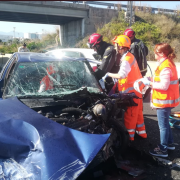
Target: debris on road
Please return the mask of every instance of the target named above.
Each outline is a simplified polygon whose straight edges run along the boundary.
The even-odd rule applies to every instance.
[[[126,160],[124,161],[116,161],[116,166],[119,168],[124,170],[128,172],[128,174],[133,176],[136,177],[140,175],[145,172],[143,169],[141,169],[133,167],[133,165],[131,165],[130,161]]]
[[[175,168],[173,167],[177,167],[180,168],[180,158],[175,159],[172,161],[165,159],[156,157],[152,157],[157,161],[161,163],[161,164],[170,166],[170,169]]]

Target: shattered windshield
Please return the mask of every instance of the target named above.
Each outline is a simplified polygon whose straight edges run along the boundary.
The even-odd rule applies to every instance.
[[[10,77],[5,89],[4,94],[5,98],[13,96],[22,97],[29,96],[46,97],[55,95],[56,96],[61,96],[65,94],[70,94],[77,91],[83,87],[87,87],[88,91],[96,93],[102,92],[95,78],[92,74],[86,63],[83,61],[72,61],[60,61],[48,62],[50,61],[44,62],[22,62],[17,64]]]

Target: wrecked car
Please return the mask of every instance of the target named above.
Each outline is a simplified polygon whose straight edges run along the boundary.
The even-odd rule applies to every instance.
[[[2,148],[0,151],[0,157],[8,158],[11,163],[15,160],[18,163],[27,171],[31,169],[29,173],[34,179],[61,179],[65,178],[76,179],[85,169],[92,168],[112,157],[124,152],[128,144],[129,136],[127,131],[123,123],[123,114],[127,106],[136,105],[132,98],[137,98],[134,93],[128,94],[113,94],[109,96],[104,93],[99,83],[93,74],[93,70],[87,60],[83,58],[76,59],[64,57],[57,58],[37,53],[14,53],[2,69],[0,76],[1,80],[0,83],[2,100],[0,102],[0,123],[2,123],[1,134],[0,143]],[[12,131],[11,135],[7,134]]]

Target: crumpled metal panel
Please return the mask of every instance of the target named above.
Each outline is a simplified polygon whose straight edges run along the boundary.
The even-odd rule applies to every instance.
[[[109,137],[109,134],[100,135],[88,134],[71,129],[61,125],[37,113],[22,103],[21,103],[16,97],[0,101],[0,158],[0,173],[5,179],[11,177],[11,179],[15,180],[19,178],[29,180],[62,180],[69,180],[76,179],[89,164],[102,147]]]

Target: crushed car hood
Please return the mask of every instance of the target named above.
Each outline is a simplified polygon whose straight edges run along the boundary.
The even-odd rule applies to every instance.
[[[15,97],[0,101],[0,151],[0,169],[6,178],[10,177],[14,179],[43,180],[53,180],[58,179],[69,180],[76,179],[90,163],[108,139],[110,134],[99,135],[83,133],[69,128],[59,124],[37,113],[22,103]]]

